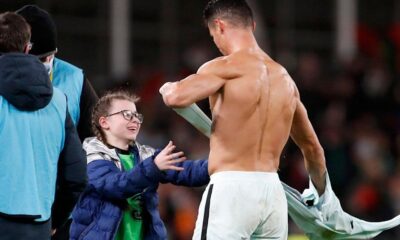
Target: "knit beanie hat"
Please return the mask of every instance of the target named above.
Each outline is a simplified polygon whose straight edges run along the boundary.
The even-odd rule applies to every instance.
[[[32,50],[28,53],[35,55],[39,57],[44,57],[53,54],[57,51],[57,33],[55,24],[50,15],[44,10],[35,5],[26,5],[15,12],[24,17],[26,21],[30,24],[31,28],[31,43],[33,43]]]

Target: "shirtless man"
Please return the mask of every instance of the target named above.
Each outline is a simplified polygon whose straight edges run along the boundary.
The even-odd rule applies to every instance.
[[[209,96],[213,122],[210,140],[209,171],[211,180],[203,195],[193,239],[287,239],[287,201],[277,174],[281,153],[290,135],[301,149],[305,160],[305,166],[319,194],[323,193],[325,186],[325,174],[326,170],[324,153],[307,115],[306,109],[301,102],[296,85],[284,68],[269,57],[258,45],[253,34],[255,27],[251,10],[244,0],[211,0],[204,9],[204,18],[214,42],[224,56],[205,63],[196,73],[180,81],[163,85],[160,91],[167,106],[177,108],[186,107]]]

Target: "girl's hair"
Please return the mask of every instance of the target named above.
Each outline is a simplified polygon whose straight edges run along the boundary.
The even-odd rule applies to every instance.
[[[138,96],[125,90],[113,90],[115,91],[110,91],[105,93],[98,101],[94,107],[92,113],[91,122],[92,126],[92,130],[98,139],[105,143],[106,143],[106,137],[103,130],[100,125],[99,122],[99,118],[106,115],[110,114],[109,111],[111,107],[111,105],[114,100],[125,100],[130,101],[134,103],[137,103],[140,99]]]

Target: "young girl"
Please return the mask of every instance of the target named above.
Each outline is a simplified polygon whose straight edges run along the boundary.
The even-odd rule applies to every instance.
[[[72,214],[72,224],[70,230],[70,239],[84,239],[103,240],[126,239],[138,240],[147,239],[167,239],[166,231],[158,211],[158,199],[157,190],[159,182],[163,183],[170,182],[177,185],[194,186],[201,186],[207,184],[209,180],[207,160],[190,161],[185,159],[183,152],[174,152],[175,147],[171,141],[162,151],[157,151],[153,148],[139,144],[136,140],[144,117],[136,109],[137,97],[126,92],[116,91],[107,94],[101,98],[93,110],[92,119],[92,127],[97,136],[84,140],[83,147],[87,154],[87,170],[89,181],[88,187],[82,195]]]

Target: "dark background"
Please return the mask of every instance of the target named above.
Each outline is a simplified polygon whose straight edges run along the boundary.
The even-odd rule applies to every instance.
[[[400,2],[392,0],[335,0],[318,1],[314,0],[251,0],[250,3],[255,13],[257,24],[256,35],[260,45],[275,59],[285,66],[300,89],[301,96],[325,151],[329,171],[334,190],[341,200],[343,208],[351,214],[366,220],[377,221],[385,220],[400,213],[400,86],[399,81],[400,54]],[[219,55],[201,19],[205,0],[173,0],[129,1],[86,0],[82,1],[40,0],[36,1],[0,0],[0,12],[14,11],[26,4],[36,4],[45,9],[52,15],[58,28],[58,51],[57,56],[82,68],[99,94],[114,87],[126,87],[140,95],[142,99],[138,107],[145,117],[140,136],[141,143],[161,148],[171,139],[191,158],[206,158],[209,150],[207,139],[163,104],[157,90],[165,81],[176,81],[195,71],[205,62]],[[160,211],[168,227],[171,239],[191,239],[199,202],[203,189],[192,189],[165,185],[160,188]],[[301,191],[308,185],[308,177],[305,171],[301,154],[293,143],[289,142],[282,156],[279,174],[282,180]],[[354,11],[350,11],[353,21],[345,22],[344,26],[352,26],[350,41],[344,41],[344,48],[351,46],[349,51],[340,52],[337,47],[339,37],[338,14],[342,13],[339,3],[348,4],[355,3]],[[376,239],[400,239],[399,229],[380,234]],[[113,21],[124,19],[122,12],[111,13],[117,3],[126,11],[125,23],[113,25]],[[290,234],[301,233],[295,226],[290,224]],[[207,100],[199,104],[209,114]],[[119,26],[127,36],[114,32]],[[120,41],[125,44],[115,44],[113,39]]]

